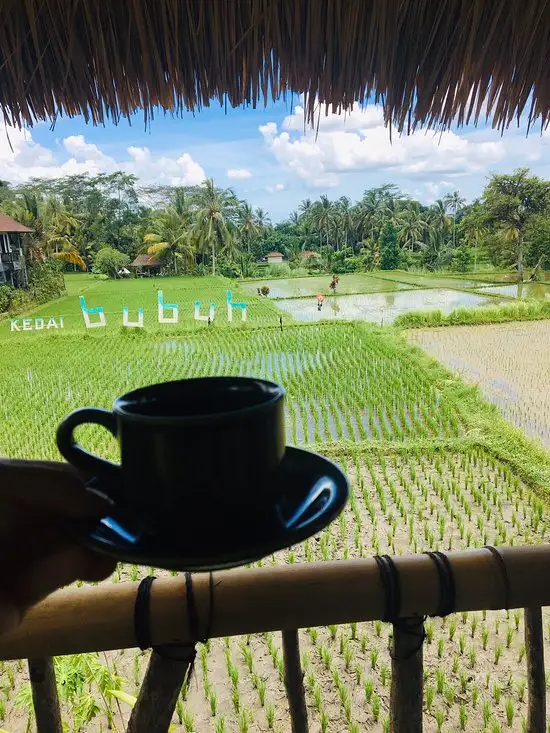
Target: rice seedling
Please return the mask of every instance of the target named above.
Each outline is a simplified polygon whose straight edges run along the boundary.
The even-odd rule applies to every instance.
[[[240,733],[248,733],[250,726],[252,722],[253,718],[251,711],[243,707],[240,710],[238,714],[238,725]]]
[[[488,701],[484,701],[482,710],[483,716],[484,728],[488,728],[490,722],[492,717],[492,709],[490,704]]]
[[[461,731],[465,731],[468,719],[468,713],[465,705],[462,702],[459,707],[459,724]]]
[[[372,699],[371,708],[372,713],[374,721],[378,722],[380,714],[380,699],[378,695],[373,695]]]
[[[512,727],[516,712],[514,703],[512,699],[507,699],[505,704],[505,708],[507,723],[508,727]]]
[[[443,670],[438,667],[435,672],[436,682],[436,690],[439,695],[443,694],[446,682],[446,678],[445,674]]]
[[[183,723],[186,733],[193,733],[195,729],[195,718],[192,712],[186,709],[183,713]]]

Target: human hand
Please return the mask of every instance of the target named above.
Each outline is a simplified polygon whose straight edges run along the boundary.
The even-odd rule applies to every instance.
[[[0,579],[0,634],[20,624],[27,609],[52,592],[76,580],[98,581],[108,576],[114,570],[115,562],[87,550],[72,539],[70,529],[76,523],[102,516],[107,506],[105,500],[84,488],[84,484],[72,466],[62,463],[0,459],[0,557],[4,563]]]

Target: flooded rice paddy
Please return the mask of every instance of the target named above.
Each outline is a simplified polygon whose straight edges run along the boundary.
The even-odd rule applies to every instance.
[[[539,439],[546,447],[550,447],[550,327],[550,321],[526,322],[476,326],[462,326],[412,331],[408,334],[410,339],[467,381],[479,385],[486,397],[499,408],[504,417],[531,437]]]
[[[501,295],[521,299],[530,299],[541,300],[550,299],[550,284],[533,282],[529,283],[516,283],[504,285],[498,285],[484,286],[478,285],[483,292],[497,293]]]
[[[401,292],[368,293],[327,297],[319,311],[315,297],[310,300],[302,298],[278,300],[277,307],[291,314],[298,321],[316,321],[329,319],[340,320],[360,320],[383,324],[393,323],[397,316],[412,310],[440,310],[447,315],[457,308],[493,305],[505,302],[504,298],[485,296],[480,294],[441,288],[422,290],[418,289]]]

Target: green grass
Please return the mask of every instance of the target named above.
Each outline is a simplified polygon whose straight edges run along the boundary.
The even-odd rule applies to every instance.
[[[207,328],[207,323],[194,321],[194,301],[201,300],[201,313],[206,315],[210,302],[216,305],[215,327],[227,324],[226,292],[231,289],[234,302],[247,302],[248,319],[251,324],[277,324],[281,313],[267,299],[243,292],[236,282],[222,277],[180,277],[119,280],[102,280],[90,275],[66,275],[67,296],[44,305],[32,312],[32,317],[64,316],[63,334],[75,332],[85,333],[86,329],[79,302],[79,295],[85,297],[87,308],[103,307],[107,325],[106,329],[95,329],[95,332],[119,331],[122,326],[122,306],[128,306],[130,319],[137,319],[137,308],[144,308],[144,327],[146,331],[167,331],[194,328]],[[157,290],[163,290],[165,303],[173,303],[179,305],[179,322],[176,327],[166,324],[159,324],[157,313]],[[0,338],[9,333],[10,325],[9,321],[0,324]],[[234,311],[233,326],[241,327],[241,312]],[[42,334],[30,334],[35,339]],[[18,337],[30,335],[18,333]]]
[[[39,309],[38,314],[64,314],[67,325],[65,331],[9,334],[4,323],[0,339],[10,344],[1,357],[0,405],[3,430],[0,439],[0,452],[19,457],[59,458],[54,442],[55,427],[66,413],[82,404],[109,407],[116,396],[141,385],[167,380],[219,374],[254,375],[282,383],[287,392],[286,426],[289,443],[314,445],[327,451],[344,449],[348,452],[412,445],[416,451],[430,445],[457,448],[479,444],[498,451],[512,464],[522,452],[531,455],[529,442],[516,430],[511,441],[508,426],[477,393],[465,392],[470,409],[464,410],[462,389],[469,389],[429,359],[420,359],[418,350],[405,343],[394,329],[386,329],[355,322],[299,325],[287,320],[282,334],[278,326],[279,313],[268,299],[243,294],[233,287],[235,299],[246,299],[249,304],[248,323],[227,324],[224,295],[231,283],[223,278],[178,278],[120,281],[106,281],[79,275],[68,278],[68,291],[75,293],[84,286],[89,307],[103,305],[109,327],[85,331],[76,294]],[[453,323],[463,311],[465,318],[485,317],[489,323],[500,314],[540,312],[546,304],[532,303],[497,308],[463,309],[448,318]],[[156,292],[162,286],[166,302],[179,302],[181,323],[176,326],[156,323]],[[122,305],[146,307],[146,329],[120,329]],[[217,316],[213,327],[192,320],[194,298],[217,304]],[[85,436],[91,449],[113,456],[116,452],[113,442],[102,430],[90,427]],[[536,485],[544,471],[533,470],[530,481]],[[409,324],[413,316],[404,316],[399,322]]]
[[[440,310],[418,311],[412,311],[399,316],[394,320],[394,326],[398,328],[415,328],[458,325],[477,325],[515,321],[542,320],[550,317],[550,301],[511,302],[510,303],[496,306],[486,306],[482,308],[459,308],[446,316]]]

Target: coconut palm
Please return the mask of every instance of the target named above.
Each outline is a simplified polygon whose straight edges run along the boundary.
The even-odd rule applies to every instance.
[[[343,246],[347,246],[350,235],[353,230],[354,221],[353,216],[353,212],[350,199],[343,195],[334,205],[335,214],[334,219],[335,238],[338,250],[340,241]]]
[[[50,197],[45,203],[42,217],[44,224],[43,244],[46,255],[58,260],[72,264],[85,271],[87,266],[74,242],[80,228],[80,222],[78,217],[63,206],[56,197]]]
[[[251,254],[251,242],[255,240],[260,234],[261,230],[251,205],[244,201],[242,201],[238,213],[238,230],[241,241],[246,247],[248,254]]]
[[[309,211],[309,215],[312,219],[315,228],[319,234],[319,243],[322,244],[322,235],[324,232],[326,246],[329,247],[329,233],[334,223],[334,218],[335,214],[333,204],[324,193],[311,207]]]
[[[199,249],[210,252],[212,263],[212,274],[215,275],[216,267],[216,256],[218,252],[234,253],[236,248],[236,240],[234,233],[233,221],[238,208],[238,202],[232,190],[216,188],[213,179],[207,179],[198,188],[193,197],[193,205],[195,209],[195,222],[192,233]]]
[[[150,245],[147,252],[155,257],[157,261],[163,264],[170,264],[175,274],[178,274],[178,262],[183,260],[188,268],[193,266],[195,253],[187,220],[174,208],[154,218],[148,227],[149,231],[144,236],[144,242]]]
[[[466,200],[460,196],[460,191],[455,191],[452,193],[447,195],[445,200],[453,212],[453,233],[452,244],[454,249],[456,245],[456,223],[457,213],[464,205]]]
[[[400,243],[403,248],[407,248],[412,252],[416,249],[420,249],[424,244],[424,237],[427,225],[420,211],[420,207],[417,202],[413,202],[405,209],[400,213],[396,222],[398,230],[398,235]]]
[[[269,216],[267,212],[261,207],[257,207],[255,210],[254,215],[256,223],[260,230],[264,230],[268,228],[271,224]]]
[[[486,227],[482,226],[477,226],[475,227],[469,228],[464,232],[463,237],[466,244],[474,249],[474,272],[477,272],[477,260],[479,248],[485,238],[489,233],[490,230]]]
[[[299,212],[302,217],[308,217],[311,212],[313,206],[313,202],[309,198],[303,200],[298,206]]]

